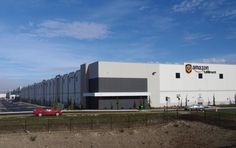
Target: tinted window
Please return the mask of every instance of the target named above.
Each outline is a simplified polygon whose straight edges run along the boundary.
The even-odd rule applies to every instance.
[[[199,73],[198,76],[199,79],[202,79],[203,78],[203,74]]]
[[[223,79],[223,74],[219,74],[219,78],[222,79]]]
[[[176,78],[180,78],[180,73],[176,73]]]

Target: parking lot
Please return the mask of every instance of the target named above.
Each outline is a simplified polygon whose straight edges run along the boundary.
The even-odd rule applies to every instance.
[[[26,111],[33,111],[35,109],[36,105],[31,104],[22,102],[16,102],[8,101],[4,99],[0,99],[0,112],[11,112]]]

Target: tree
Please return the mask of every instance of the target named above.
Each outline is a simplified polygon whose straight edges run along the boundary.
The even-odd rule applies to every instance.
[[[147,102],[147,108],[150,109],[151,109],[151,100],[149,95]]]
[[[117,97],[116,103],[117,111],[119,108],[119,101]]]
[[[213,95],[213,106],[215,106],[215,95]]]
[[[135,110],[137,108],[136,103],[134,100],[133,107]]]
[[[63,104],[62,104],[58,102],[54,102],[52,106],[54,108],[52,109],[62,110],[63,108]]]
[[[185,102],[185,107],[187,107],[188,103],[188,99],[186,95]]]
[[[71,96],[69,99],[68,97],[67,108],[67,109],[72,110],[74,109],[74,100]]]
[[[208,97],[208,107],[210,105],[210,101]]]
[[[113,109],[113,103],[109,104],[111,105],[110,109]]]
[[[83,109],[83,104],[81,100],[80,99],[79,108],[79,109]]]

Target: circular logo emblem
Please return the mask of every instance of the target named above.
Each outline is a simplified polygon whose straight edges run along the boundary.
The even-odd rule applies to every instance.
[[[186,63],[185,68],[186,73],[191,73],[192,71],[192,65],[191,64],[187,64]]]

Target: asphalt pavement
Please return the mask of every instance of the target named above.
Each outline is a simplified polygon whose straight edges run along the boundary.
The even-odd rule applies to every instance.
[[[36,105],[31,104],[22,102],[16,102],[8,101],[4,99],[0,99],[0,112],[12,112],[27,111],[33,111],[35,109]]]
[[[207,111],[218,112],[227,112],[236,113],[236,107],[219,107],[215,106],[217,107],[211,107],[206,109]]]
[[[17,112],[28,111],[32,111],[39,105],[29,104],[31,103],[8,101],[4,99],[0,99],[0,112]],[[210,107],[205,109],[208,111],[215,111],[217,110],[219,112],[232,112],[236,113],[236,107]],[[103,110],[105,111],[99,110],[79,110],[79,112],[115,112],[119,111],[126,112],[135,112],[139,110],[111,110],[113,111],[107,110]],[[141,112],[144,112],[162,112],[165,110],[163,109],[152,109],[150,110],[145,110]],[[176,111],[176,109],[173,109],[169,108],[168,111]],[[78,112],[78,110],[73,110],[75,111],[70,111],[73,112]],[[178,110],[183,112],[183,109],[180,109]],[[69,110],[68,112],[70,112]]]

